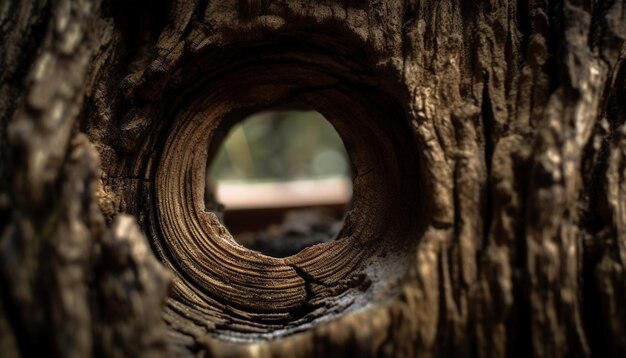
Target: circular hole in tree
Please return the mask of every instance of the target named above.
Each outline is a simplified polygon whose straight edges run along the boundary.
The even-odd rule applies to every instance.
[[[284,257],[292,255],[309,246],[333,240],[341,228],[344,214],[348,208],[352,193],[350,162],[341,138],[330,123],[317,111],[262,111],[247,117],[233,126],[208,165],[206,196],[207,209],[216,213],[239,244],[272,257]]]

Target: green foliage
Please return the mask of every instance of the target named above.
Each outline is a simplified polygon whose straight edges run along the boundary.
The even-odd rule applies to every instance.
[[[210,177],[214,182],[223,181],[242,181],[246,182],[267,181],[281,181],[349,176],[349,162],[345,148],[338,134],[332,126],[320,113],[313,111],[268,111],[254,114],[240,122],[232,129],[218,153],[210,169]]]

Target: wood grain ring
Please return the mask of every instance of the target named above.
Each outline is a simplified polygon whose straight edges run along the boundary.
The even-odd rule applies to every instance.
[[[418,162],[414,142],[397,102],[374,87],[352,83],[341,78],[341,68],[335,73],[297,58],[275,64],[238,64],[239,69],[228,74],[193,86],[193,96],[177,109],[174,117],[163,131],[164,140],[154,175],[155,210],[151,214],[158,238],[154,244],[162,259],[176,276],[166,319],[175,328],[188,334],[196,334],[200,331],[234,339],[252,339],[276,337],[306,329],[312,325],[385,299],[403,276],[419,227],[419,191]],[[204,209],[205,170],[209,149],[222,139],[230,126],[255,110],[272,107],[307,107],[319,111],[333,124],[344,141],[354,167],[354,201],[338,240],[310,247],[288,258],[273,258],[251,251],[236,243],[214,214]]]

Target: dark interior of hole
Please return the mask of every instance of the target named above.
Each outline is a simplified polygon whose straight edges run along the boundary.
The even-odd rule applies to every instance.
[[[343,224],[342,217],[337,215],[337,210],[330,210],[325,207],[311,207],[313,208],[295,209],[291,208],[279,210],[269,208],[246,212],[233,212],[226,216],[226,227],[233,226],[235,222],[252,220],[258,222],[259,226],[266,226],[266,229],[244,231],[234,233],[235,240],[247,248],[271,257],[287,257],[295,254],[310,246],[333,240]]]
[[[251,122],[251,114],[265,113],[280,119],[276,122],[283,125],[287,122],[304,121],[326,135],[326,142],[331,141],[342,153],[348,169],[343,180],[351,182],[350,162],[341,139],[330,123],[317,112],[304,110],[299,106],[292,105],[286,108],[258,111],[250,111],[225,119],[212,141],[209,150],[207,165],[207,186],[205,192],[205,201],[207,210],[214,211],[238,243],[249,249],[274,257],[285,257],[293,255],[310,246],[333,240],[339,232],[343,224],[343,218],[350,205],[349,197],[338,198],[329,202],[320,202],[312,204],[305,201],[282,203],[277,196],[276,201],[265,206],[259,205],[248,207],[231,207],[223,204],[217,194],[221,182],[209,173],[214,173],[218,155],[222,151],[233,134],[233,129],[237,123]],[[313,197],[320,195],[317,191],[325,189],[318,187],[307,187],[307,195]],[[307,140],[306,136],[313,136],[309,133],[291,133],[297,140]],[[262,145],[273,145],[267,141],[281,140],[279,135],[273,133]],[[283,159],[282,151],[277,157]],[[330,131],[333,135],[332,139],[328,137]],[[262,149],[257,142],[256,149]],[[288,167],[290,163],[280,163]],[[319,154],[319,148],[313,149]],[[310,115],[306,118],[297,117]],[[289,138],[292,142],[295,138]]]

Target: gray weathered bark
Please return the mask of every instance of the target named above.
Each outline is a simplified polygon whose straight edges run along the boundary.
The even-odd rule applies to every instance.
[[[626,1],[592,1],[306,0],[172,0],[168,1],[0,0],[0,229],[0,351],[3,356],[145,356],[165,355],[254,356],[619,356],[626,348],[626,110]],[[355,198],[338,240],[318,245],[286,258],[270,258],[238,246],[205,202],[205,167],[230,125],[254,110],[275,107],[311,107],[324,114],[342,136],[353,163]]]

